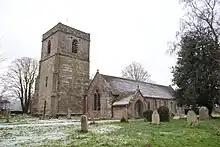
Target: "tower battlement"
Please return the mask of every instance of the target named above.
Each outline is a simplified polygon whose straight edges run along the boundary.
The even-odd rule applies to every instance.
[[[50,30],[43,34],[43,36],[42,41],[43,41],[58,31],[64,32],[65,33],[70,34],[74,35],[73,34],[77,37],[85,40],[90,41],[90,35],[91,34],[87,33],[84,32],[71,27],[63,24],[59,22],[59,23],[52,28]]]

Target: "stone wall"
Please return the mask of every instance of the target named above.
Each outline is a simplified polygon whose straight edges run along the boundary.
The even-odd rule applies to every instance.
[[[158,99],[152,98],[145,98],[146,102],[149,103],[150,103],[150,109],[153,110],[157,109],[161,106],[165,106],[169,108],[170,112],[174,112],[175,113],[177,112],[176,107],[176,102],[174,100],[170,99],[160,99],[156,98]],[[148,104],[146,107],[148,108]]]
[[[88,106],[87,110],[88,110],[87,114],[91,117],[98,117],[107,118],[111,118],[111,105],[110,100],[111,98],[109,94],[110,88],[110,87],[106,81],[102,78],[101,77],[99,73],[97,73],[94,78],[88,90],[87,95],[87,100]],[[101,107],[100,111],[98,111],[94,110],[94,94],[96,90],[97,89],[98,89],[101,95],[100,99]]]
[[[126,106],[125,105],[123,106],[114,106],[113,110],[114,118],[119,119],[121,119],[123,117],[124,113],[126,110]]]
[[[46,101],[46,114],[49,114],[51,109],[51,96],[52,92],[53,76],[55,56],[53,56],[42,62],[40,62],[40,66],[39,81],[38,99],[37,108],[38,112],[42,114],[43,112],[44,105],[44,101]],[[46,81],[47,79],[47,83],[46,85]]]
[[[82,104],[83,96],[85,93],[86,89],[88,85],[89,73],[89,66],[88,62],[71,58],[65,56],[61,56],[60,59],[60,63],[59,82],[59,86],[58,90],[59,96],[59,108],[59,113],[64,114],[62,113],[67,113],[68,107],[72,112],[73,113],[78,114],[82,113],[83,108]]]

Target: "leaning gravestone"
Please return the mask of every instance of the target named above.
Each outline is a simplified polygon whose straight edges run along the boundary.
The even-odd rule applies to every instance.
[[[198,121],[196,113],[192,110],[189,110],[187,113],[187,124],[191,126],[192,125],[198,125]]]
[[[160,117],[158,112],[157,111],[156,109],[152,114],[152,124],[159,124],[160,122]]]
[[[82,115],[81,118],[81,131],[84,132],[88,132],[88,120],[86,115]]]
[[[209,118],[209,113],[208,115],[209,109],[208,111],[207,107],[204,106],[200,108],[199,111],[199,119],[202,120],[208,120]]]

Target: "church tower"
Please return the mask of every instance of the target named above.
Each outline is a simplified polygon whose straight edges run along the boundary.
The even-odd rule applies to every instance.
[[[42,115],[45,109],[46,114],[50,116],[61,115],[66,115],[69,110],[70,110],[72,114],[81,114],[83,110],[82,103],[84,94],[88,86],[89,78],[89,63],[90,41],[90,34],[80,31],[65,25],[59,22],[58,24],[44,34],[43,33],[42,44],[41,57],[39,69],[39,74],[36,81],[35,93],[32,105],[32,113],[37,115]]]

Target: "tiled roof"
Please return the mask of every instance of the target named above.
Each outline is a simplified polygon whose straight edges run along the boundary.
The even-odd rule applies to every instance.
[[[135,95],[130,95],[130,96],[122,98],[122,99],[113,103],[113,106],[128,105],[130,101],[134,96]]]
[[[136,92],[130,92],[132,93],[128,92],[130,93],[120,93],[119,98],[118,96],[116,102],[113,103],[113,106],[125,105],[129,104],[130,101],[133,97],[134,99],[135,93]]]
[[[165,99],[169,99],[173,98],[173,92],[174,92],[172,88],[168,86],[159,85],[150,83],[137,81],[123,78],[111,76],[101,74],[102,77],[109,83],[113,90],[118,92],[121,93],[132,92],[136,90],[138,85],[140,90],[140,91],[144,97],[161,98]]]

